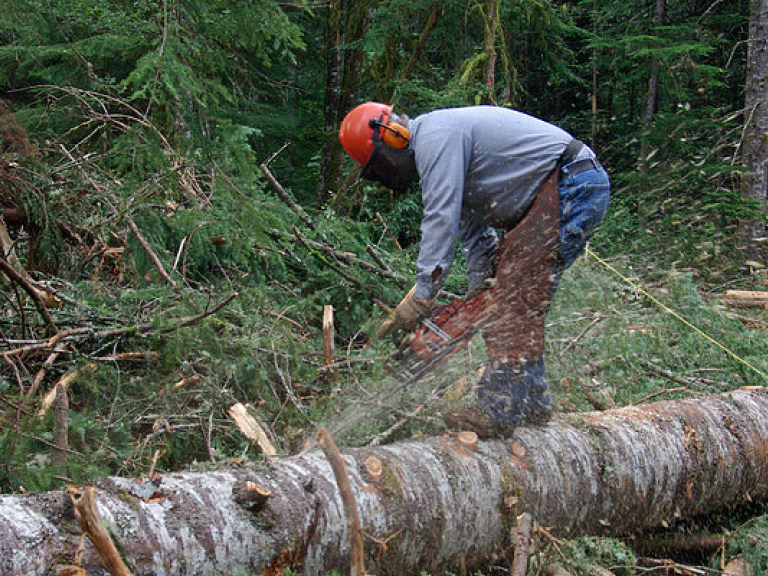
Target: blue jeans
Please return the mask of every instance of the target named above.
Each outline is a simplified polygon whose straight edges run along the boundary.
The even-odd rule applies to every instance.
[[[608,175],[602,167],[582,172],[573,176],[569,176],[566,165],[562,170],[559,183],[560,205],[560,240],[555,271],[554,294],[562,274],[579,256],[603,219],[608,206],[610,194],[610,183]]]
[[[559,244],[557,250],[551,295],[554,296],[562,274],[579,256],[603,219],[609,203],[610,185],[608,175],[602,167],[584,171],[572,176],[565,165],[561,172],[558,186],[560,210]],[[488,366],[479,383],[478,405],[497,422],[509,426],[518,426],[526,419],[531,421],[544,420],[541,416],[550,412],[552,407],[545,375],[545,360],[541,355],[518,364]]]

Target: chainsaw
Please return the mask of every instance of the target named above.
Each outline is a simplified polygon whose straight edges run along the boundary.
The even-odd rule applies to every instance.
[[[394,339],[398,349],[392,358],[393,362],[387,363],[386,368],[400,379],[417,380],[445,363],[448,358],[465,347],[480,330],[491,299],[491,291],[486,291],[469,300],[457,299],[446,304],[435,307],[427,318],[422,319],[418,328],[415,332],[405,335],[396,333]],[[393,328],[391,317],[377,331],[378,336],[388,332]],[[412,297],[413,289],[405,298]]]
[[[381,394],[369,399],[363,404],[367,409],[361,410],[359,405],[355,405],[351,416],[342,416],[332,428],[332,433],[337,434],[354,426],[363,419],[367,419],[385,407],[389,414],[391,401],[413,385],[442,365],[454,354],[464,348],[481,329],[483,321],[487,316],[492,298],[489,290],[469,300],[458,299],[444,305],[436,306],[428,318],[423,319],[415,332],[405,335],[393,334],[398,350],[383,366],[399,383],[389,388]],[[394,311],[390,311],[388,318],[375,331],[377,339],[385,337],[395,328]],[[442,393],[450,386],[450,382],[443,382],[433,389],[433,393]],[[307,442],[301,453],[306,453],[312,446],[312,442]],[[402,300],[415,296],[415,286]]]

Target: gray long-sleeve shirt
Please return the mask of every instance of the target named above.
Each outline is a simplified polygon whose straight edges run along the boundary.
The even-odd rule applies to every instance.
[[[450,269],[455,253],[456,240],[460,238],[467,263],[468,276],[479,275],[496,248],[497,239],[494,227],[508,229],[518,223],[531,204],[539,187],[555,166],[572,137],[560,128],[520,112],[504,108],[488,106],[473,106],[462,108],[442,109],[415,118],[409,122],[410,141],[421,183],[424,213],[421,225],[422,236],[417,266],[417,297],[427,299],[434,297]],[[587,147],[577,158],[594,156]]]

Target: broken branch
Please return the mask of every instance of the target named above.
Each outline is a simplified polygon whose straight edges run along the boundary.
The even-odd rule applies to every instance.
[[[323,451],[330,464],[338,486],[344,509],[349,534],[351,549],[351,576],[366,576],[364,560],[363,535],[357,510],[357,505],[348,474],[341,454],[329,432],[324,428],[320,428],[316,437],[317,442]]]
[[[131,572],[122,560],[110,536],[102,522],[95,499],[93,486],[88,486],[83,493],[76,489],[70,489],[70,497],[74,507],[74,511],[82,530],[88,537],[94,545],[98,552],[103,565],[112,576],[132,576]]]
[[[527,572],[529,547],[531,534],[532,518],[529,513],[524,513],[517,517],[517,531],[515,539],[514,555],[512,567],[512,576],[525,576]]]
[[[4,257],[0,257],[0,268],[11,281],[17,283],[30,297],[34,301],[35,306],[47,325],[52,330],[57,330],[56,326],[50,314],[47,309],[44,299],[40,292],[29,282],[27,278],[14,269],[8,261]]]
[[[214,315],[240,294],[233,292],[223,301],[211,309],[195,316],[189,316],[180,318],[175,325],[158,330],[153,323],[148,323],[104,330],[97,332],[92,328],[86,327],[62,331],[46,340],[0,352],[0,357],[11,357],[26,352],[44,349],[52,349],[58,342],[74,340],[81,338],[89,338],[100,339],[125,335],[139,336],[151,333],[164,334],[171,332],[180,328],[192,325],[209,316]]]
[[[266,162],[260,165],[260,168],[272,188],[276,193],[301,220],[306,226],[313,230],[316,230],[317,226],[309,217],[306,213],[291,197],[285,190],[269,169]]]
[[[51,457],[52,463],[59,474],[67,474],[67,451],[69,447],[68,440],[68,422],[69,414],[68,393],[65,387],[61,385],[57,385],[55,389],[55,411],[53,437],[53,442],[56,447],[53,451]]]
[[[167,283],[174,287],[179,284],[168,274],[159,258],[143,236],[132,218],[126,216],[125,219],[127,224],[140,244],[148,255],[150,259],[158,270],[161,276],[165,279]]]
[[[324,354],[324,363],[326,367],[331,366],[333,363],[335,349],[334,342],[335,336],[333,306],[331,305],[325,305],[323,311],[322,325]]]
[[[395,280],[398,284],[403,285],[405,281],[403,277],[395,273],[388,269],[384,269],[360,258],[353,253],[341,251],[331,246],[324,244],[277,229],[271,229],[271,233],[278,237],[286,239],[293,243],[300,242],[307,246],[308,248],[320,251],[344,264],[355,264],[368,271],[388,279]]]

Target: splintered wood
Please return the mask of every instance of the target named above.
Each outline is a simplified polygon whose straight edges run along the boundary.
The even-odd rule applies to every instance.
[[[278,454],[277,450],[264,429],[256,419],[250,414],[245,406],[241,403],[236,403],[228,409],[228,413],[244,436],[259,446],[263,453],[269,457],[274,457]]]
[[[334,341],[335,337],[334,320],[334,310],[332,305],[325,305],[323,311],[322,326],[324,349],[324,362],[326,367],[330,367],[334,361],[334,354],[335,350]]]
[[[72,385],[79,377],[95,372],[98,367],[93,363],[89,363],[64,375],[49,391],[41,401],[37,414],[37,418],[43,418],[54,403],[60,386],[64,392]]]

